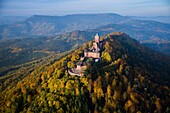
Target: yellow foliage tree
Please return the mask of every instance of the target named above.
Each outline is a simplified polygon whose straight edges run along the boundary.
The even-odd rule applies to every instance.
[[[94,94],[97,94],[97,82],[95,80],[93,84],[94,87],[93,91],[94,89]]]
[[[97,100],[95,95],[93,94],[91,94],[91,97],[92,103],[96,104]]]
[[[120,65],[119,69],[119,73],[121,73],[122,75],[123,71],[123,65]]]
[[[130,96],[131,100],[136,104],[140,103],[139,102],[137,98],[138,95],[136,93],[132,92],[131,91]]]
[[[102,58],[109,62],[112,60],[110,54],[107,52],[102,52]]]
[[[103,91],[101,87],[99,87],[97,91],[97,98],[101,99],[99,98],[104,97],[104,95]]]
[[[71,61],[70,60],[67,64],[68,68],[73,68],[74,67],[74,63]]]
[[[116,79],[113,79],[112,83],[112,87],[115,88],[117,84],[117,83]]]
[[[110,85],[108,85],[107,89],[107,93],[108,97],[111,97],[112,93],[112,90]]]
[[[130,94],[131,90],[131,88],[129,84],[127,88],[127,93]]]
[[[125,103],[124,107],[126,111],[127,113],[129,108],[129,107],[133,105],[133,102],[130,100],[129,100]]]
[[[159,112],[157,113],[161,113],[162,109],[160,98],[157,98],[155,103],[157,111]]]
[[[108,109],[105,107],[104,107],[102,111],[104,113],[110,113]]]
[[[66,88],[65,86],[66,89],[71,89],[73,86],[71,82],[72,81],[68,81],[66,84]]]
[[[130,109],[130,113],[135,113],[135,106],[133,105],[131,107],[130,105],[129,111]]]
[[[114,99],[116,101],[120,99],[120,91],[116,90],[114,90],[113,100]]]
[[[109,42],[107,41],[104,46],[105,50],[109,50]]]
[[[27,99],[28,103],[31,103],[31,95],[28,95]]]
[[[22,85],[21,88],[22,93],[25,94],[27,93],[27,91],[25,87],[25,86]]]
[[[60,107],[60,102],[58,101],[54,101],[55,107],[57,109],[61,108]]]
[[[79,59],[79,55],[77,54],[73,54],[71,58],[71,62],[72,60],[73,62]]]
[[[80,94],[78,87],[76,87],[75,90],[76,97],[77,96]]]
[[[64,111],[61,107],[58,111],[57,109],[57,113],[64,113]]]

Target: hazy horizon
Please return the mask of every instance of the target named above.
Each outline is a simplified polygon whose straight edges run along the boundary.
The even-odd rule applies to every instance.
[[[83,0],[56,0],[58,1],[51,0],[50,2],[46,0],[40,0],[36,1],[30,0],[28,1],[24,0],[16,0],[18,1],[12,0],[2,0],[0,6],[0,16],[23,16],[42,15],[59,16],[75,14],[89,14],[110,13],[114,13],[119,14],[125,16],[170,16],[170,2],[167,0],[140,0],[136,1],[132,0]]]
[[[139,17],[143,18],[147,17],[145,18],[150,18],[154,17],[152,18],[157,17],[170,17],[170,15],[168,16],[164,15],[166,16],[158,16],[160,15],[156,16],[151,16],[147,15],[149,16],[144,16],[130,15],[124,15],[116,13],[112,12],[114,13],[76,13],[74,14],[75,13],[71,14],[55,15],[49,15],[41,14],[27,15],[29,16],[25,15],[20,15],[22,16],[18,15],[20,16],[16,15],[0,15],[0,17],[22,17],[20,18],[24,17],[22,18],[28,18],[34,16],[62,16],[60,17],[64,16],[75,15],[85,15],[88,14],[86,15],[91,14],[117,14],[121,16],[133,17],[137,17],[141,18]]]

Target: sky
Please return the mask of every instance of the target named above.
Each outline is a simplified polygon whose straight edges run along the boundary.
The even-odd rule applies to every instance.
[[[0,16],[21,16],[42,15],[60,15],[75,14],[96,13],[115,13],[126,16],[170,16],[170,0],[0,0]]]

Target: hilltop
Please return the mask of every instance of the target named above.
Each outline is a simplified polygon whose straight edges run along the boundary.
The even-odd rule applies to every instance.
[[[70,112],[84,112],[82,113],[91,112],[102,112],[106,113],[113,112],[133,112],[131,113],[139,112],[156,112],[160,113],[165,112],[170,112],[169,106],[170,102],[169,97],[170,89],[170,78],[168,74],[170,73],[170,61],[169,57],[164,56],[142,45],[138,42],[122,32],[115,32],[101,37],[102,40],[107,36],[107,40],[103,46],[103,51],[99,63],[89,59],[90,64],[84,72],[84,76],[79,77],[77,76],[72,76],[68,74],[68,65],[77,63],[87,47],[91,47],[92,41],[85,44],[72,52],[66,54],[59,59],[52,62],[47,65],[42,65],[29,72],[24,78],[19,78],[14,84],[9,78],[4,79],[0,78],[1,82],[0,103],[0,112]],[[17,76],[17,71],[13,73],[13,77]],[[4,84],[10,84],[7,86]]]

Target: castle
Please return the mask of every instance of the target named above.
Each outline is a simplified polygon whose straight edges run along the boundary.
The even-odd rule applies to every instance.
[[[98,62],[100,60],[102,51],[103,41],[100,41],[100,36],[97,34],[96,34],[94,39],[93,44],[91,48],[87,48],[84,52],[84,57],[81,59],[84,59],[80,62],[76,63],[76,66],[74,68],[70,69],[68,69],[68,72],[71,76],[72,75],[82,76],[83,75],[83,71],[86,69],[87,65],[87,63],[85,62],[83,62],[85,58],[93,58],[95,62]]]
[[[84,53],[84,57],[91,58],[93,58],[100,59],[102,47],[102,41],[101,43],[100,38],[98,34],[96,34],[93,44],[93,46],[92,47],[85,50]]]

